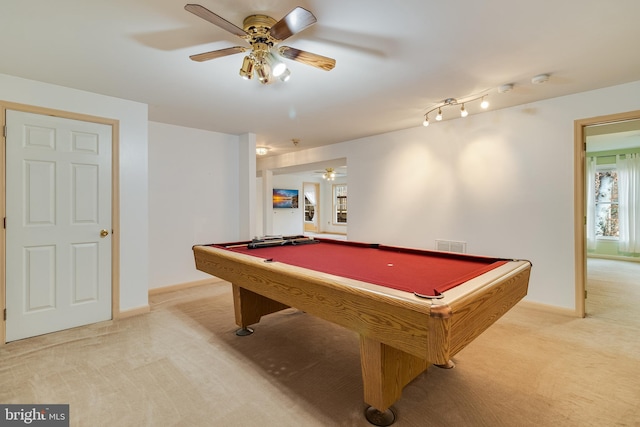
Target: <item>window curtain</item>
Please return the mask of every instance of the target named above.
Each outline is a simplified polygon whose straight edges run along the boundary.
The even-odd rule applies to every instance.
[[[307,199],[311,205],[316,205],[316,201],[315,192],[307,191],[305,191],[304,194]]]
[[[586,228],[587,240],[587,250],[596,250],[595,221],[595,185],[596,163],[596,157],[591,157],[587,159],[586,184],[586,188],[587,198],[586,202],[587,216]]]
[[[619,251],[633,254],[640,253],[640,154],[634,153],[617,159],[618,176],[619,218]]]

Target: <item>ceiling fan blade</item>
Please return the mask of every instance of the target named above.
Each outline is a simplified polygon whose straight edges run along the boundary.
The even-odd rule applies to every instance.
[[[317,21],[314,15],[309,11],[301,7],[297,7],[270,28],[269,33],[276,40],[282,41],[314,24]]]
[[[304,51],[294,48],[286,46],[281,46],[278,50],[283,57],[328,71],[333,69],[336,63],[335,59]]]
[[[191,55],[190,60],[201,62],[226,56],[244,52],[248,50],[247,48],[239,46],[232,47],[199,54]]]
[[[187,4],[184,9],[215,25],[229,32],[242,38],[247,38],[248,34],[242,29],[233,24],[202,6],[197,4]]]

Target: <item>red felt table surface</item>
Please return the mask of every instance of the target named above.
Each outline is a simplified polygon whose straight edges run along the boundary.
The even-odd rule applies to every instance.
[[[343,277],[419,294],[434,296],[493,269],[507,262],[500,259],[408,249],[384,246],[372,246],[365,244],[324,240],[319,243],[298,245],[288,245],[250,249],[246,247],[235,247],[226,249],[257,257]]]

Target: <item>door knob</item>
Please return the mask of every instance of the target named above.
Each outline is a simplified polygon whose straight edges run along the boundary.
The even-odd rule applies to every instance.
[[[107,236],[109,233],[109,231],[105,229],[102,229],[100,232],[100,236],[103,238]]]

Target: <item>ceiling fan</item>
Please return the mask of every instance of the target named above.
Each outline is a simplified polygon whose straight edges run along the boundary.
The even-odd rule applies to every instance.
[[[315,171],[314,173],[318,174],[322,174],[322,178],[328,181],[334,181],[336,177],[340,176],[344,176],[346,174],[337,171],[335,168],[328,167],[321,171]]]
[[[316,23],[316,17],[309,11],[301,7],[296,7],[279,21],[265,15],[251,15],[245,18],[242,29],[233,24],[202,6],[197,4],[186,4],[185,10],[247,41],[251,47],[236,46],[198,54],[191,55],[190,59],[200,62],[235,54],[250,51],[243,61],[239,74],[246,79],[252,79],[254,72],[261,83],[266,84],[274,82],[274,77],[284,81],[288,80],[290,73],[285,64],[275,55],[276,50],[279,56],[328,71],[335,67],[335,59],[308,52],[287,46],[276,47],[280,42]]]

